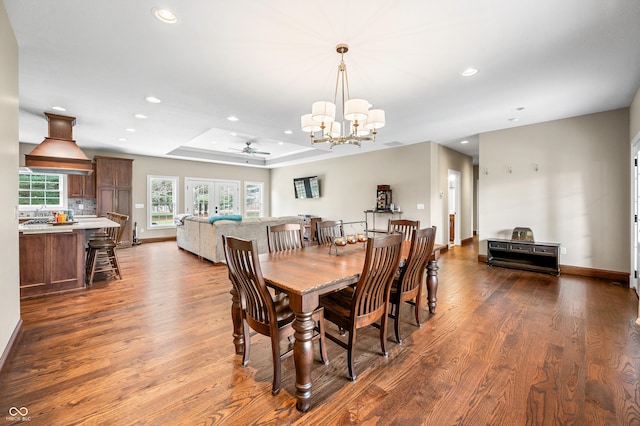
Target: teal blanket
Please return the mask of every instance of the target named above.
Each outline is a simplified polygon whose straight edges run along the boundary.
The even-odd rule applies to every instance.
[[[211,224],[217,221],[222,220],[228,220],[241,221],[243,216],[239,215],[220,215],[218,216],[210,216],[208,220],[209,223]]]

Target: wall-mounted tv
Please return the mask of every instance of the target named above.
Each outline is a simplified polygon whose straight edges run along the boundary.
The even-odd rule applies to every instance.
[[[320,194],[319,181],[317,175],[312,177],[294,178],[294,182],[295,198],[319,198]]]

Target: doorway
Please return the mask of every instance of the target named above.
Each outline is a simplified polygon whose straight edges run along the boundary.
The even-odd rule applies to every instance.
[[[448,206],[449,228],[449,244],[454,245],[461,245],[460,214],[461,199],[460,182],[461,173],[459,171],[448,169]]]
[[[640,168],[638,164],[640,161],[639,155],[640,151],[640,134],[634,140],[632,146],[632,153],[634,161],[632,168],[632,175],[633,179],[632,190],[632,228],[633,232],[632,237],[632,252],[630,282],[630,287],[634,289],[638,295],[639,284],[638,271],[640,263],[640,227],[638,221],[640,217]]]
[[[240,214],[240,181],[232,181],[197,179],[185,178],[186,189],[185,194],[185,212],[195,216],[208,217],[214,215],[223,215]]]

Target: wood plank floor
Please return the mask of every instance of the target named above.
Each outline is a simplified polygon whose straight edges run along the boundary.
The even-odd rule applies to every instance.
[[[638,301],[634,291],[602,280],[568,276],[558,277],[486,266],[477,262],[477,246],[455,247],[441,257],[437,314],[423,313],[424,327],[416,328],[408,305],[402,311],[403,345],[394,344],[391,323],[389,329],[389,358],[381,357],[375,328],[359,333],[355,366],[359,378],[354,384],[347,379],[346,351],[329,341],[330,365],[314,364],[312,408],[306,415],[295,410],[293,358],[283,361],[282,391],[276,397],[270,394],[272,371],[268,339],[260,336],[253,337],[250,364],[243,368],[232,344],[229,284],[225,267],[213,265],[177,248],[174,242],[144,244],[119,251],[125,279],[98,283],[88,290],[22,301],[23,333],[14,355],[0,374],[0,423],[11,406],[28,408],[32,424],[61,425],[84,424],[124,425],[129,424],[170,425],[327,424],[434,425],[463,424],[519,425],[530,424],[623,425],[640,424],[640,332],[636,324]]]

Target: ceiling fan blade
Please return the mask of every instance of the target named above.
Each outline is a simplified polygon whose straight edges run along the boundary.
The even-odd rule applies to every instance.
[[[254,154],[265,155],[272,155],[268,152],[258,151],[253,151]]]

